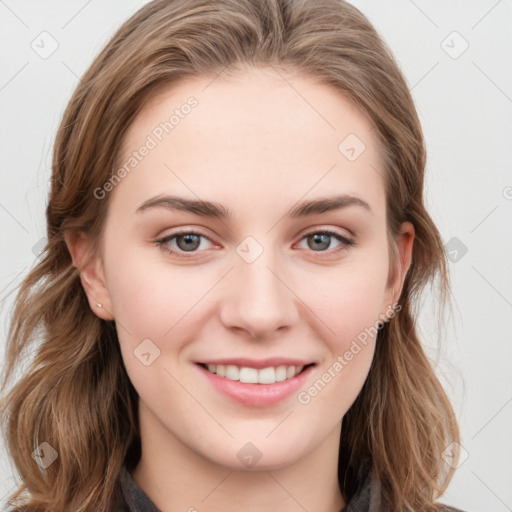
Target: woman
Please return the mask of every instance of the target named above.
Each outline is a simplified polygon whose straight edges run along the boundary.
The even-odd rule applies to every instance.
[[[21,285],[10,331],[3,389],[21,363],[23,351],[35,347],[32,365],[4,396],[3,415],[7,445],[23,482],[10,502],[17,510],[42,511],[306,510],[318,512],[377,510],[451,510],[436,503],[454,473],[442,456],[448,448],[456,453],[459,432],[453,410],[424,353],[417,333],[414,306],[423,287],[438,274],[443,301],[449,291],[442,240],[423,203],[425,151],[421,128],[407,85],[391,54],[367,19],[353,6],[341,1],[229,0],[157,0],[144,6],[121,27],[83,76],[63,116],[54,148],[51,190],[47,211],[48,241],[42,259]]]

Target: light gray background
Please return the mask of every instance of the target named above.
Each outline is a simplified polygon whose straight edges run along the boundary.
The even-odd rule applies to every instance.
[[[436,369],[452,400],[460,423],[463,447],[469,457],[460,465],[442,501],[469,511],[512,511],[512,378],[509,370],[512,359],[512,170],[512,0],[453,1],[437,0],[358,0],[353,2],[374,23],[394,52],[410,85],[423,125],[428,148],[426,201],[454,260],[450,265],[456,313],[440,338],[431,314],[430,296],[426,296],[420,324],[428,352],[437,359]],[[4,297],[33,265],[46,227],[44,215],[53,141],[62,112],[82,73],[121,23],[146,1],[50,0],[44,2],[0,0],[0,155],[1,169],[0,212],[1,238],[0,297]],[[0,504],[16,481],[3,447],[0,443]],[[44,60],[31,47],[32,41],[42,47],[40,34],[46,30],[58,43],[57,51]],[[0,361],[1,365],[8,314],[3,308]],[[12,297],[3,304],[10,307]],[[51,48],[47,38],[45,48]]]

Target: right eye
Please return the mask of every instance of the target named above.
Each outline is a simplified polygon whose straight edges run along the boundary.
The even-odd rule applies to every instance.
[[[200,233],[192,231],[180,230],[180,231],[167,235],[164,237],[155,241],[162,250],[170,254],[176,254],[181,256],[184,253],[190,252],[193,253],[202,251],[197,251],[201,246],[202,238],[211,242],[211,239]],[[173,244],[170,242],[176,242]]]

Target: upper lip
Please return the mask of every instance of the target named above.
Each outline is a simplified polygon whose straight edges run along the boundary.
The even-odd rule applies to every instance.
[[[304,366],[314,364],[314,362],[310,360],[304,360],[292,358],[275,357],[271,358],[262,359],[238,358],[226,358],[212,359],[197,361],[197,363],[208,365],[233,365],[241,367],[249,367],[259,369],[270,367],[287,366]]]

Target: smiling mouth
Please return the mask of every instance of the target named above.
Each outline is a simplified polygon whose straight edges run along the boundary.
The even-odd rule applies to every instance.
[[[202,363],[196,363],[211,373],[232,381],[238,381],[242,383],[255,384],[273,384],[291,379],[303,372],[315,363],[308,364],[303,366],[283,365],[258,369],[254,368],[234,365],[208,364]]]

